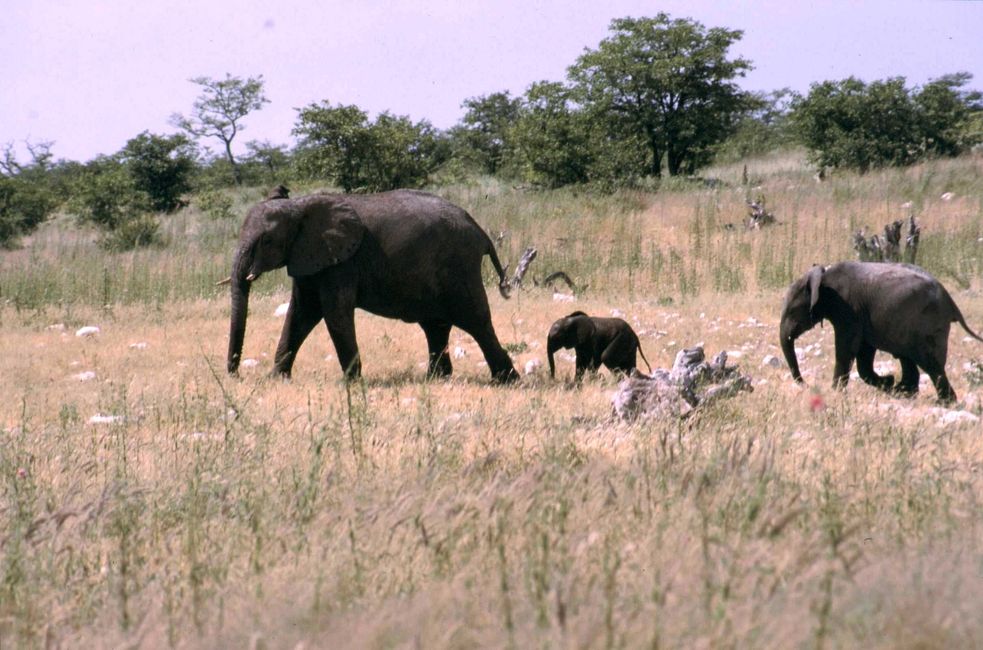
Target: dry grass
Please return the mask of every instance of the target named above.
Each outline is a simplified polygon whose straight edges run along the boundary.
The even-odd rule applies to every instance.
[[[360,314],[357,319],[366,380],[345,388],[326,333],[317,330],[301,351],[291,383],[266,379],[281,323],[272,312],[286,297],[283,276],[270,277],[254,298],[244,354],[260,362],[236,381],[223,375],[228,306],[223,294],[207,285],[213,265],[218,276],[232,228],[184,214],[169,228],[218,233],[212,255],[200,239],[133,256],[109,257],[54,227],[27,248],[4,259],[0,395],[0,647],[567,647],[788,647],[792,646],[973,647],[983,643],[983,630],[973,609],[981,594],[980,424],[942,426],[930,387],[914,400],[891,399],[855,381],[843,392],[830,392],[832,330],[818,328],[801,340],[815,350],[802,367],[826,408],[811,410],[812,390],[793,386],[784,370],[761,366],[763,355],[774,354],[783,284],[814,261],[848,257],[848,227],[901,216],[900,202],[920,201],[927,266],[963,277],[974,289],[952,292],[972,325],[983,326],[977,239],[962,241],[983,227],[980,161],[964,160],[817,185],[798,167],[775,164],[760,186],[784,225],[758,233],[728,232],[719,223],[741,219],[744,189],[731,187],[585,198],[569,192],[517,194],[491,184],[448,191],[491,230],[509,230],[504,246],[512,260],[530,242],[540,247],[539,274],[565,267],[591,286],[574,305],[554,302],[547,291],[532,289],[507,302],[490,293],[496,329],[519,366],[544,356],[545,334],[552,320],[577,308],[602,315],[619,308],[635,326],[652,366],[669,366],[677,348],[702,341],[710,353],[726,348],[755,380],[755,392],[716,405],[688,422],[616,423],[609,416],[613,380],[605,374],[578,387],[533,373],[515,387],[492,386],[474,341],[455,331],[450,345],[465,350],[450,381],[424,382],[425,341],[418,327]],[[983,352],[956,330],[951,337],[949,375],[966,408],[979,413],[979,392],[961,368]],[[33,278],[110,284],[108,307],[96,287],[91,300],[51,299]],[[83,268],[70,276],[58,254],[74,248]],[[74,328],[93,323],[102,331],[93,338],[76,338]],[[201,275],[201,287],[186,290],[171,284]],[[569,379],[574,365],[561,357],[558,371]],[[112,422],[89,422],[94,415],[118,417]],[[153,296],[162,284],[173,298]]]

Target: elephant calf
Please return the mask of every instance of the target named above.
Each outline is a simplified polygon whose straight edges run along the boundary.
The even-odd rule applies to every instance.
[[[638,337],[629,324],[622,319],[612,318],[592,317],[581,311],[576,311],[554,322],[550,329],[548,336],[547,354],[551,377],[555,377],[554,353],[560,349],[574,348],[576,352],[576,366],[575,379],[579,381],[585,370],[596,371],[602,364],[613,372],[629,373],[636,368],[636,351],[640,354],[651,372],[651,368],[642,351]]]
[[[962,314],[945,288],[925,270],[909,264],[843,262],[828,267],[816,266],[789,287],[781,317],[780,332],[781,347],[794,379],[803,382],[795,354],[794,342],[801,335],[825,319],[831,322],[835,335],[835,365],[833,383],[836,388],[846,385],[852,363],[856,358],[859,377],[867,383],[886,390],[893,389],[912,395],[918,391],[920,367],[931,377],[940,401],[946,403],[956,401],[956,395],[945,374],[948,339],[951,322],[958,322],[974,339],[983,340],[967,326]],[[897,387],[893,376],[880,376],[873,371],[873,362],[876,350],[883,350],[899,358],[903,374]]]

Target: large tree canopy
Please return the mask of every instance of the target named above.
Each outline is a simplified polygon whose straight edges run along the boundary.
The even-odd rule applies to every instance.
[[[751,69],[750,62],[742,58],[728,58],[728,49],[743,36],[741,31],[706,27],[690,19],[672,19],[663,12],[652,18],[623,18],[612,21],[610,28],[613,34],[602,41],[595,50],[587,50],[568,71],[570,78],[583,94],[585,103],[593,106],[593,113],[621,122],[638,134],[649,150],[649,173],[660,177],[664,156],[670,174],[689,173],[708,160],[712,146],[727,136],[747,104],[748,96],[733,81]]]

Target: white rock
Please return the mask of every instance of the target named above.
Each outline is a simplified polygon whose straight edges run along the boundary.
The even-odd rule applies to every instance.
[[[96,379],[96,373],[93,371],[83,371],[85,372],[78,373],[72,376],[72,378],[78,381],[90,381]]]
[[[900,207],[904,209],[907,209],[912,207],[913,203],[912,201],[907,201],[903,203],[902,203]]]
[[[946,202],[950,201],[955,197],[954,193],[950,192],[944,192],[940,197],[941,200]]]
[[[952,426],[971,425],[979,422],[979,417],[967,411],[954,410],[952,411],[946,411],[941,417],[939,421],[940,426],[947,427]]]
[[[964,336],[962,339],[962,341],[968,343],[973,341],[976,340],[969,336]]]
[[[47,326],[49,327],[46,328],[51,331],[63,331],[67,328],[66,327],[63,323],[58,323]]]
[[[527,376],[535,373],[542,366],[542,362],[538,359],[529,359],[525,364],[524,368],[524,372]]]
[[[467,354],[466,350],[459,346],[455,346],[452,355],[454,359],[463,359]]]
[[[259,365],[259,361],[255,359],[251,358],[246,358],[248,359],[244,359],[240,362],[241,367],[247,368],[251,368],[255,367]]]
[[[766,385],[768,384],[768,380],[766,379],[760,379],[755,383],[758,385]]]
[[[728,350],[727,355],[729,358],[736,359],[742,358],[744,356],[744,352],[740,350]]]
[[[274,317],[284,317],[287,313],[289,309],[289,303],[283,303],[276,308],[274,312]]]
[[[893,362],[878,362],[874,364],[874,370],[876,373],[881,375],[894,373],[895,368]]]
[[[813,350],[812,355],[815,357],[819,357],[823,355],[823,353],[822,349],[821,349],[817,347],[817,348]]]
[[[75,332],[75,336],[80,337],[89,337],[94,336],[100,333],[100,328],[96,326],[83,326]]]
[[[117,415],[107,415],[97,414],[90,417],[88,421],[89,424],[110,424],[122,422],[124,420],[123,416]]]
[[[773,355],[766,355],[762,361],[762,365],[774,368],[781,368],[782,362],[777,356]]]
[[[139,350],[143,350],[148,348],[148,343],[144,342],[135,342],[128,345],[129,349]]]
[[[575,302],[576,298],[574,295],[555,292],[552,297],[554,302]]]
[[[622,310],[615,308],[617,309],[612,309],[610,313],[611,317],[618,318],[622,318],[622,320],[625,316],[625,314]]]

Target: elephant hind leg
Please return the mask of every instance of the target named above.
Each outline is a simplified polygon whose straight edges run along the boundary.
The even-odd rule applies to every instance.
[[[907,357],[898,357],[902,367],[902,377],[895,389],[900,393],[911,396],[916,395],[919,389],[919,371],[916,362]]]
[[[420,323],[426,337],[429,352],[428,377],[446,377],[452,374],[453,368],[448,349],[449,334],[452,326],[448,323],[428,321]]]
[[[636,366],[636,359],[637,345],[635,339],[631,336],[624,332],[619,332],[602,353],[600,359],[603,364],[613,372],[618,372],[629,374]]]
[[[485,310],[456,319],[453,324],[472,336],[478,344],[485,358],[494,379],[499,382],[508,383],[519,380],[519,376],[514,367],[511,359],[500,343],[494,330],[490,316],[490,312],[486,306]]]
[[[948,404],[955,402],[957,398],[956,394],[947,377],[943,365],[932,359],[920,364],[922,368],[930,377],[937,392],[938,399],[941,403]]]

